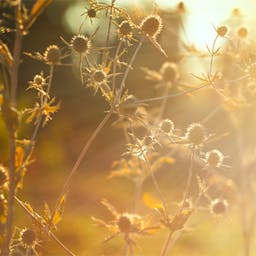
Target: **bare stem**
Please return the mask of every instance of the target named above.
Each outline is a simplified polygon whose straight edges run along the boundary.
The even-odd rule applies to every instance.
[[[172,231],[171,230],[168,234],[167,238],[162,249],[161,255],[159,256],[165,256],[168,250],[168,248],[172,238],[174,232]]]

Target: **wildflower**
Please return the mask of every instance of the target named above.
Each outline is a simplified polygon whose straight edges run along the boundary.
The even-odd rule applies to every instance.
[[[48,46],[44,53],[44,58],[46,62],[50,64],[55,65],[60,63],[61,56],[61,52],[59,47],[56,45],[52,45]]]
[[[207,137],[206,134],[205,129],[201,124],[197,123],[192,123],[187,129],[185,136],[186,140],[195,147],[199,146],[206,141]]]
[[[212,213],[217,214],[215,215],[219,215],[225,213],[227,209],[228,205],[227,201],[223,199],[216,199],[211,202],[211,206],[210,206]]]
[[[26,228],[22,230],[20,234],[21,240],[24,246],[24,247],[28,248],[26,247],[31,247],[35,246],[36,242],[36,234],[34,230],[27,228]]]
[[[219,26],[216,30],[216,31],[219,36],[223,37],[227,34],[228,30],[227,26],[223,25],[224,26]]]
[[[83,35],[75,35],[72,39],[70,44],[73,50],[80,54],[84,54],[88,53],[88,52],[91,47],[91,43],[88,37],[86,37]]]
[[[92,217],[93,221],[97,224],[106,228],[111,232],[114,233],[104,241],[108,241],[113,238],[123,233],[125,241],[131,248],[135,244],[131,237],[134,235],[148,235],[158,229],[158,226],[151,226],[148,219],[137,214],[125,213],[118,213],[114,206],[111,204],[105,199],[103,199],[101,203],[107,208],[114,218],[112,221],[108,222],[103,221],[103,220]]]
[[[216,167],[220,167],[223,163],[224,156],[223,155],[219,150],[215,149],[213,150],[212,150],[206,153],[206,162],[209,166]]]
[[[140,29],[147,35],[154,38],[161,32],[162,28],[162,20],[160,16],[156,15],[150,15],[146,17],[142,20],[142,21],[140,25]]]
[[[166,119],[162,121],[160,125],[161,130],[165,132],[166,133],[171,133],[174,129],[174,125],[173,121],[170,120],[170,119]]]

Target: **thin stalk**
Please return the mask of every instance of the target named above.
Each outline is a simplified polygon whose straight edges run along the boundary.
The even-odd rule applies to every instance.
[[[6,230],[6,234],[4,246],[3,251],[3,256],[8,256],[10,252],[10,247],[13,229],[13,218],[14,220],[13,211],[14,206],[15,186],[15,161],[16,145],[15,132],[10,132],[9,137],[10,150],[9,155],[9,181],[8,202],[8,210],[7,215]]]
[[[194,151],[192,151],[190,159],[190,164],[188,172],[188,175],[185,188],[184,192],[181,206],[181,210],[179,211],[182,211],[184,207],[185,203],[188,198],[188,197],[190,190],[192,178],[193,173],[193,169],[194,155]]]
[[[167,252],[171,241],[174,233],[172,230],[168,233],[168,235],[166,239],[162,249],[161,254],[160,256],[165,256]]]
[[[113,70],[113,75],[114,73],[112,80],[112,92],[114,92],[116,84],[116,74],[115,76],[117,67],[117,61],[118,55],[122,45],[122,40],[120,40],[117,47],[114,59]]]
[[[125,83],[130,70],[132,67],[134,61],[143,43],[144,39],[143,37],[142,37],[135,50],[126,69],[122,80],[120,85],[119,92],[116,99],[118,101],[114,103],[118,103],[120,100],[120,99],[125,87]]]

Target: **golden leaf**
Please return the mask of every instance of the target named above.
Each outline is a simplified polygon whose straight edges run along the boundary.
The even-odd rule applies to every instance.
[[[16,169],[18,169],[22,166],[24,158],[24,149],[22,147],[18,146],[16,149],[15,158],[15,165]]]
[[[158,199],[151,195],[147,193],[144,193],[143,198],[144,204],[148,207],[152,209],[162,209],[164,208],[163,205]]]
[[[27,21],[26,22],[25,27],[25,31],[27,31],[31,27],[38,17],[39,17],[49,4],[51,4],[53,0],[37,0],[35,4],[34,4],[32,8],[29,16]]]
[[[54,214],[52,218],[52,224],[56,225],[58,223],[62,220],[62,218],[64,211],[64,206],[66,199],[66,195],[63,195],[60,199],[58,203],[57,209]]]

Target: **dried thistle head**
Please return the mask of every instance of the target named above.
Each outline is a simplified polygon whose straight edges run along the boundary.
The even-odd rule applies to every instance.
[[[38,74],[36,75],[35,75],[33,79],[33,83],[38,86],[41,86],[45,84],[45,79],[42,74]]]
[[[165,132],[166,133],[172,133],[174,129],[174,125],[173,121],[169,119],[166,119],[162,121],[160,125],[161,130]]]
[[[89,50],[91,46],[91,42],[90,42],[89,38],[83,35],[75,35],[71,40],[71,46],[73,50],[80,54],[83,54],[88,53]]]
[[[203,143],[204,143],[207,138],[205,129],[201,124],[197,123],[193,123],[189,125],[186,132],[185,137],[188,142],[194,146],[199,146]]]
[[[245,27],[240,27],[237,31],[237,36],[242,39],[247,37],[248,33],[248,29]]]
[[[223,163],[224,157],[223,155],[219,150],[215,149],[213,150],[212,150],[206,153],[206,162],[209,166],[216,167],[220,167]]]
[[[160,16],[158,15],[150,15],[146,17],[142,20],[142,21],[140,25],[140,29],[147,35],[154,38],[161,32],[162,28],[162,20]]]
[[[118,32],[121,38],[126,38],[131,36],[132,34],[133,27],[131,22],[129,20],[125,20],[121,22],[118,27]]]
[[[216,29],[217,34],[222,37],[223,37],[227,34],[228,30],[228,27],[224,25],[220,26]]]
[[[178,77],[178,68],[176,64],[172,62],[164,62],[160,70],[160,74],[162,75],[162,79],[166,82],[171,82],[173,83]]]
[[[131,232],[132,228],[132,225],[131,220],[128,216],[124,215],[120,215],[117,221],[118,229],[119,227],[120,232],[127,233]]]
[[[107,76],[107,75],[103,69],[96,69],[92,74],[92,79],[97,83],[101,84],[105,82],[106,82]]]
[[[51,45],[49,46],[48,46],[44,53],[44,58],[47,63],[54,65],[59,64],[61,59],[61,53],[60,48],[56,45]]]
[[[90,19],[95,18],[97,14],[97,10],[92,6],[92,7],[88,9],[86,13],[87,15]]]
[[[25,248],[30,247],[34,247],[37,241],[37,237],[35,231],[32,229],[26,228],[22,230],[20,234],[20,238]]]
[[[225,213],[228,207],[228,204],[226,200],[222,199],[214,199],[211,203],[210,208],[212,212],[213,213],[217,215],[220,215]]]
[[[3,187],[8,180],[8,176],[6,168],[4,166],[0,165],[0,188]]]

